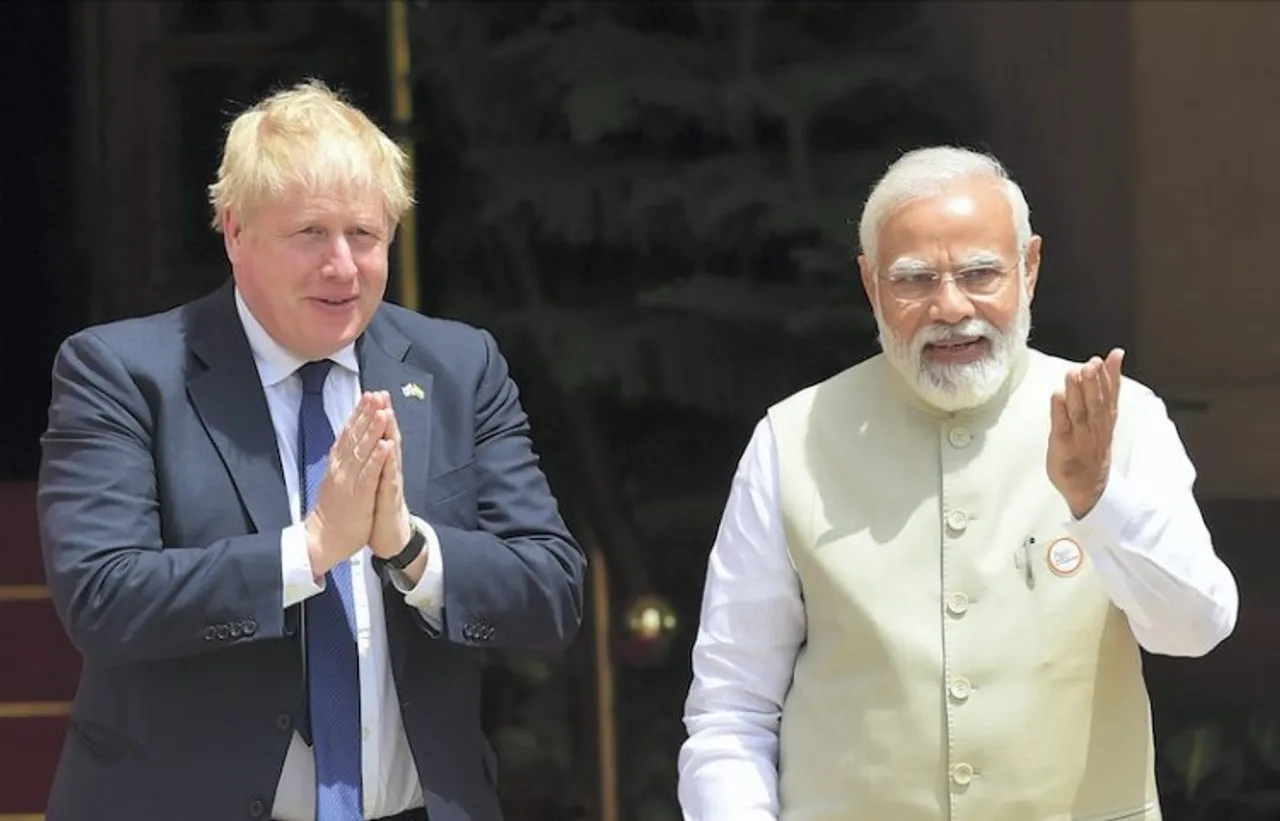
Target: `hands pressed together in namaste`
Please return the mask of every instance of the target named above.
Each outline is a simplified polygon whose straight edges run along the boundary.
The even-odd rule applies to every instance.
[[[307,519],[308,542],[313,572],[319,577],[335,565],[348,558],[367,544],[376,557],[388,558],[402,552],[411,537],[411,520],[404,496],[401,438],[388,392],[364,392],[348,421],[338,435],[330,452],[325,477],[317,493],[316,503]]]

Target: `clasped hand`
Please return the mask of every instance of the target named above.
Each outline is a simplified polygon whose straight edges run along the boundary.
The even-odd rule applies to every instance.
[[[1118,414],[1118,401],[1121,384],[1121,368],[1124,352],[1114,348],[1104,360],[1094,357],[1084,365],[1074,369],[1067,375],[1063,389],[1054,393],[1051,400],[1051,425],[1046,464],[1049,479],[1066,501],[1076,519],[1085,517],[1098,502],[1106,488],[1110,470],[1112,441]]]
[[[317,492],[316,501],[306,520],[309,550],[313,571],[318,577],[368,544],[375,555],[385,558],[396,555],[404,549],[411,536],[410,517],[404,497],[400,433],[388,392],[366,392],[361,397],[351,416],[336,439],[330,452],[325,476]]]

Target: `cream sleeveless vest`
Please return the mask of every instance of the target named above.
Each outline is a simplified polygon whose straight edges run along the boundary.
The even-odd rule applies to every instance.
[[[1002,396],[974,412],[949,415],[925,408],[880,355],[785,400],[768,411],[778,444],[782,512],[788,548],[802,584],[808,630],[782,714],[780,757],[782,821],[1159,821],[1150,712],[1138,647],[1123,614],[1111,604],[1082,548],[1066,536],[1070,511],[1045,474],[1051,392],[1060,388],[1071,364],[1033,351],[1020,360]],[[1144,386],[1126,379],[1113,452],[1113,470],[1124,470],[1132,448],[1125,408],[1143,400]]]

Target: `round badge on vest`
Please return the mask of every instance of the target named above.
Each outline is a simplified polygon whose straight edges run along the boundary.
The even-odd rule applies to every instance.
[[[1082,548],[1073,540],[1065,537],[1056,540],[1049,545],[1046,551],[1046,561],[1051,572],[1060,577],[1070,577],[1079,572],[1084,562],[1084,554]]]

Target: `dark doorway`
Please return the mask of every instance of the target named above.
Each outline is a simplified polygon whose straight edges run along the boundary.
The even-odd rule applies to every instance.
[[[0,194],[4,217],[4,295],[0,300],[0,480],[28,480],[35,477],[39,455],[38,438],[44,426],[52,356],[61,337],[82,319],[78,265],[72,256],[73,206],[71,1],[65,0],[22,0],[5,5],[2,50],[6,93],[5,120],[4,182]]]

